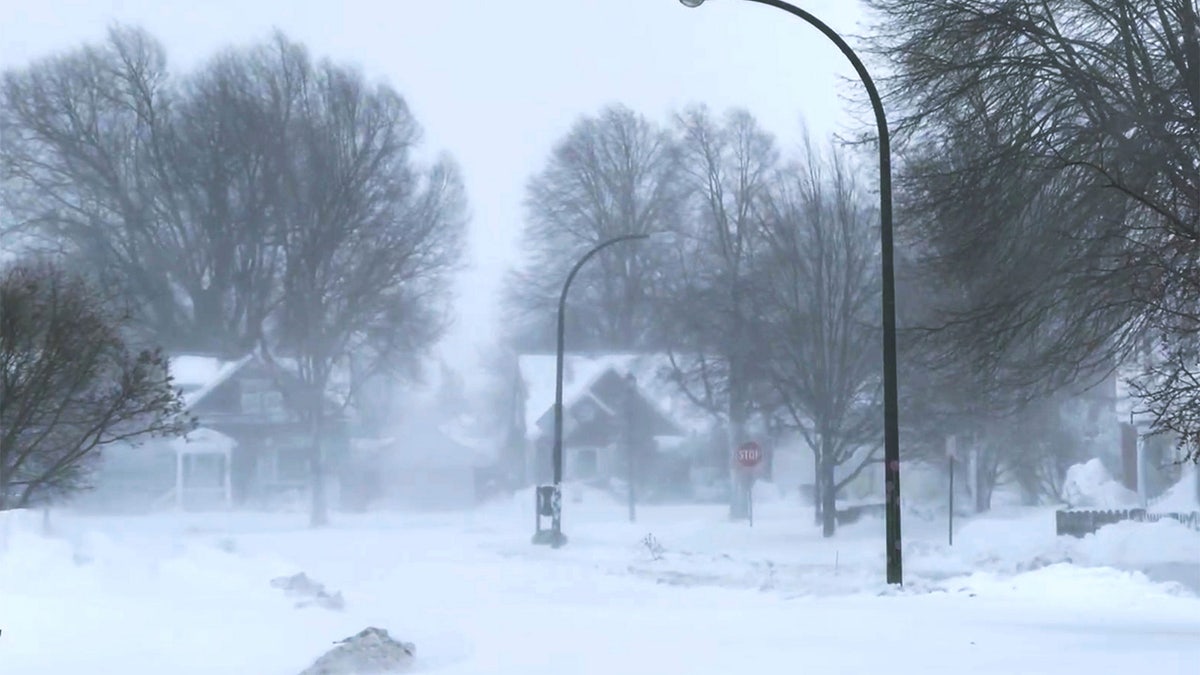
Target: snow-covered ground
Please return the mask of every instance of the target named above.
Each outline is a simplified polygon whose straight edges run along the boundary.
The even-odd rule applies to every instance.
[[[1200,566],[1200,535],[1173,522],[1116,525],[1081,540],[1055,537],[1052,510],[1013,510],[963,522],[948,548],[944,519],[905,517],[905,588],[891,590],[883,582],[882,523],[874,520],[845,527],[834,540],[821,540],[809,510],[791,500],[759,500],[754,527],[727,521],[723,506],[642,506],[637,524],[627,523],[624,506],[591,492],[575,503],[567,492],[564,525],[571,543],[558,551],[530,545],[533,499],[530,493],[468,513],[338,515],[330,529],[309,531],[301,514],[195,514],[113,518],[54,513],[50,538],[42,535],[40,514],[0,514],[0,673],[20,675],[94,673],[296,675],[338,640],[374,624],[415,645],[418,672],[554,674],[623,673],[863,673],[885,668],[901,673],[1192,673],[1200,656],[1200,598],[1180,584],[1155,582],[1138,570]],[[343,611],[301,606],[269,581],[301,571],[345,598]]]

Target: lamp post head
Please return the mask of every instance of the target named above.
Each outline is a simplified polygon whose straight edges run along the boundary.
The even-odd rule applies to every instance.
[[[694,8],[698,7],[703,4],[705,0],[680,0],[681,4],[689,8]]]

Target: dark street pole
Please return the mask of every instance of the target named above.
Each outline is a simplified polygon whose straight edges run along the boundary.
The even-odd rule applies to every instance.
[[[540,540],[535,533],[535,543],[548,543],[556,549],[566,543],[566,536],[562,533],[561,520],[561,485],[563,473],[563,400],[565,316],[566,301],[571,283],[583,265],[600,251],[610,246],[623,241],[647,239],[649,234],[630,234],[616,237],[600,243],[583,255],[570,271],[563,285],[558,306],[557,325],[556,372],[556,384],[554,410],[553,469],[552,523],[548,541]]]
[[[885,113],[879,93],[864,64],[841,36],[823,22],[808,12],[780,0],[745,0],[749,2],[771,6],[796,16],[818,29],[839,48],[852,64],[865,87],[874,110],[879,137],[883,330],[885,453],[886,572],[888,584],[903,584],[902,566],[898,405],[895,293],[893,253],[893,238],[890,139]],[[686,7],[698,7],[706,0],[680,0]]]

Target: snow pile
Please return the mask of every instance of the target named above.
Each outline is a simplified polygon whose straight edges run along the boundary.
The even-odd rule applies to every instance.
[[[1137,494],[1115,481],[1099,459],[1095,458],[1083,464],[1073,465],[1067,470],[1063,488],[1063,497],[1071,508],[1119,509],[1136,506],[1140,503]]]
[[[324,585],[309,578],[303,571],[292,576],[280,577],[271,580],[271,586],[285,591],[289,596],[298,598],[296,607],[301,608],[313,605],[332,610],[341,610],[345,608],[344,600],[340,591],[331,594],[326,589]]]
[[[944,586],[948,590],[966,591],[983,596],[1002,596],[1009,602],[1021,600],[1042,602],[1058,606],[1069,605],[1082,612],[1092,607],[1108,607],[1116,604],[1131,608],[1152,609],[1161,605],[1164,599],[1179,598],[1178,588],[1172,585],[1151,583],[1142,572],[1119,570],[1105,567],[1081,568],[1068,564],[1058,563],[1013,576],[1001,576],[987,572],[979,572],[962,579],[949,580]]]
[[[26,510],[0,511],[0,582],[9,579],[18,579],[37,588],[44,586],[51,589],[72,583],[76,580],[70,573],[75,561],[72,548],[68,542],[44,537],[40,514]]]
[[[412,643],[401,642],[391,638],[386,630],[373,627],[369,627],[350,637],[336,643],[336,647],[321,657],[311,666],[300,673],[300,675],[378,675],[408,671],[414,659],[415,647]]]
[[[1157,513],[1188,513],[1200,511],[1200,487],[1197,483],[1200,479],[1197,475],[1198,469],[1194,464],[1183,470],[1180,480],[1151,505],[1150,511]]]
[[[1073,561],[1089,565],[1101,565],[1125,568],[1143,568],[1166,563],[1192,563],[1200,565],[1200,532],[1195,531],[1172,519],[1165,519],[1155,522],[1143,522],[1125,521],[1102,527],[1095,533],[1077,540],[1071,539],[1067,541],[1067,550]]]
[[[1170,519],[1153,522],[1125,521],[1106,526],[1082,538],[1056,536],[1051,514],[1039,509],[1013,517],[990,516],[971,519],[956,531],[953,548],[944,541],[912,538],[905,542],[905,567],[913,574],[932,579],[945,578],[982,572],[1001,575],[1018,574],[1062,563],[1088,567],[1109,567],[1127,570],[1150,570],[1167,567],[1200,565],[1200,533]]]
[[[0,556],[13,547],[18,540],[27,538],[34,529],[35,515],[26,510],[9,510],[0,512]]]

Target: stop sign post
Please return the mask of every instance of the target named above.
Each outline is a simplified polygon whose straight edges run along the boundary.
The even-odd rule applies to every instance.
[[[763,459],[763,452],[761,446],[755,441],[746,441],[737,447],[735,451],[735,459],[741,470],[746,498],[749,525],[753,527],[753,508],[752,491],[755,475],[754,470]]]

